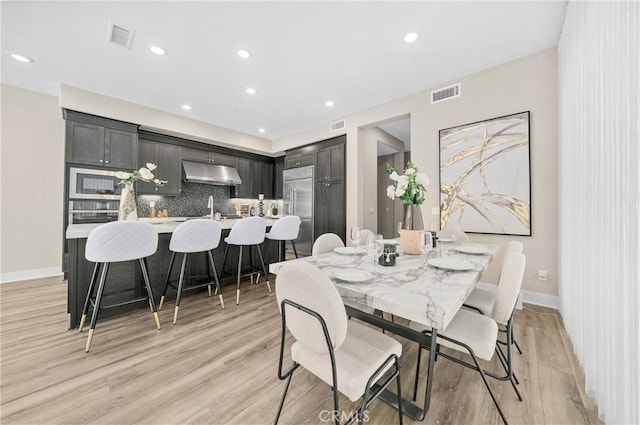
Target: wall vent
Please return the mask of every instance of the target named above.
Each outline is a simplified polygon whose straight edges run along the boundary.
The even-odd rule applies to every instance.
[[[436,103],[457,97],[461,96],[461,87],[460,83],[456,83],[458,84],[453,85],[440,89],[431,92],[431,102],[432,104]]]
[[[334,132],[338,131],[343,130],[346,128],[346,120],[344,119],[342,120],[341,120],[330,123],[329,130],[330,132]]]
[[[130,49],[132,44],[135,33],[124,28],[109,22],[108,39],[109,43],[110,42]]]

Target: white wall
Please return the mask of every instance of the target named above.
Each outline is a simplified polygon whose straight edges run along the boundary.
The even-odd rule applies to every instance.
[[[0,237],[1,241],[0,260],[0,282],[55,275],[61,273],[64,166],[64,123],[57,98],[10,86],[1,85],[1,134],[0,149],[1,179]]]
[[[68,109],[137,124],[148,130],[207,143],[268,155],[271,153],[272,143],[268,140],[248,135],[179,115],[173,114],[111,97],[84,90],[63,84],[60,91],[60,106]]]
[[[370,149],[375,149],[366,140],[361,129],[396,116],[411,116],[412,161],[430,177],[431,183],[422,211],[425,227],[429,229],[432,221],[437,221],[439,217],[431,215],[431,208],[439,205],[438,183],[439,179],[439,146],[438,131],[445,128],[527,110],[531,111],[532,237],[520,237],[489,235],[470,235],[473,241],[493,243],[505,246],[509,240],[516,239],[523,242],[527,256],[527,268],[522,289],[542,294],[541,302],[556,304],[558,267],[557,256],[557,82],[557,52],[554,48],[473,74],[356,114],[346,117],[347,153],[347,227],[365,223],[368,207],[365,192],[375,190],[376,178],[371,175],[377,167],[367,162]],[[336,135],[328,132],[328,124],[274,141],[273,151],[282,151],[303,144],[325,139]],[[458,82],[462,83],[462,96],[449,101],[430,105],[430,90]],[[501,259],[501,255],[485,276],[488,281],[496,282]],[[549,282],[539,282],[536,277],[537,270],[548,270]]]

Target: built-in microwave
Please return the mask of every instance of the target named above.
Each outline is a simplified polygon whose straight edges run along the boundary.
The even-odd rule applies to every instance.
[[[118,184],[121,180],[116,177],[116,172],[111,170],[79,168],[71,167],[69,174],[69,187],[68,198],[71,200],[75,199],[82,200],[120,200],[122,186]]]

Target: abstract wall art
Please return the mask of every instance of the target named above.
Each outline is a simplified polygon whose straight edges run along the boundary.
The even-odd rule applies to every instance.
[[[529,111],[518,113],[445,129],[439,131],[440,149],[440,163],[441,229],[450,228],[458,224],[465,232],[513,235],[531,235],[530,136]]]

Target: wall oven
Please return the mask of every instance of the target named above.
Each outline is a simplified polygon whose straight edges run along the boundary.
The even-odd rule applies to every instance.
[[[70,167],[69,171],[68,204],[68,224],[91,223],[100,223],[117,220],[122,186],[118,184],[120,180],[116,176],[116,172],[109,170]]]

